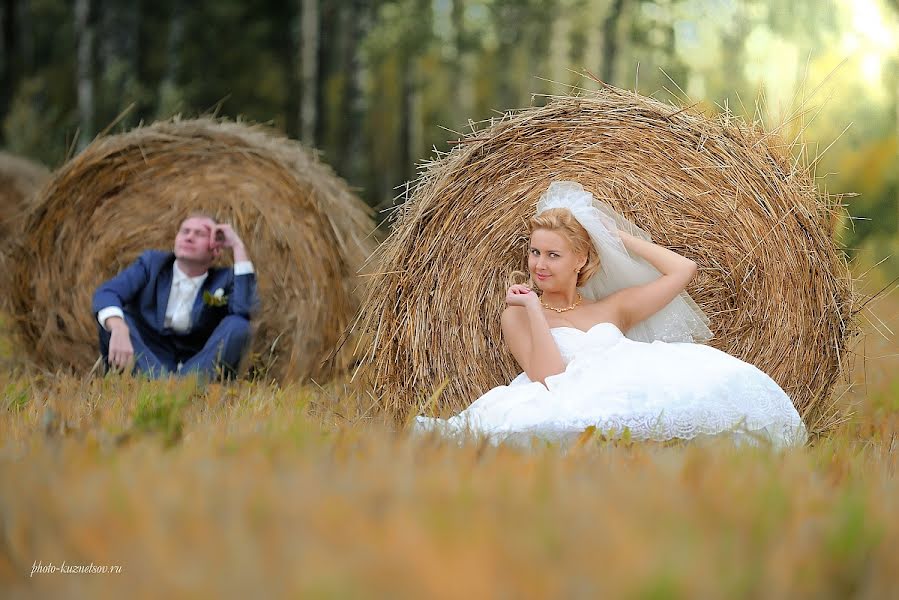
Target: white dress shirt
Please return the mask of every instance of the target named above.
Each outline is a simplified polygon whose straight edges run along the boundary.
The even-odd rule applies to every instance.
[[[164,326],[182,334],[188,332],[191,327],[191,313],[198,294],[208,275],[208,271],[199,276],[191,277],[182,272],[175,261],[173,265],[173,272],[171,288],[166,307]],[[98,313],[98,320],[105,329],[110,330],[106,325],[106,319],[115,316],[125,318],[122,309],[116,306],[102,308]],[[255,272],[251,261],[241,261],[234,264],[234,275],[238,276]]]
[[[165,313],[164,326],[182,334],[188,332],[191,324],[190,319],[193,306],[199,291],[208,276],[208,271],[198,276],[192,277],[183,273],[175,263],[173,267],[173,278]]]

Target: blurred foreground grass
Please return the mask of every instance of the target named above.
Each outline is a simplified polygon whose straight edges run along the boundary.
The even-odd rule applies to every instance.
[[[689,444],[613,444],[594,437],[566,453],[537,443],[529,451],[474,442],[460,446],[434,438],[406,436],[376,414],[371,399],[344,383],[281,387],[252,383],[201,388],[193,381],[142,382],[124,376],[98,380],[0,371],[0,596],[158,597],[586,597],[682,598],[713,597],[895,598],[899,574],[899,379],[891,339],[868,336],[868,361],[856,361],[856,381],[866,372],[868,386],[851,388],[844,399],[856,401],[856,414],[831,435],[803,448],[779,453],[766,448],[736,448],[724,440]],[[34,563],[62,565],[120,565],[121,574],[31,574]]]
[[[530,452],[474,442],[461,447],[435,439],[401,435],[370,415],[362,399],[339,385],[277,388],[254,384],[198,389],[192,381],[144,383],[130,379],[0,378],[4,396],[0,424],[0,581],[9,591],[40,595],[220,597],[287,595],[419,597],[593,597],[600,595],[655,598],[708,597],[887,597],[894,594],[899,566],[896,398],[884,392],[835,434],[807,448],[780,453],[764,448],[736,448],[725,442],[682,445],[609,444],[595,438],[566,454],[538,444]],[[30,574],[35,561],[58,564],[122,565],[122,574]]]

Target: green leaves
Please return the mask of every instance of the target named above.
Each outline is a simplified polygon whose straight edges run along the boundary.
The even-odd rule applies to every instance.
[[[141,389],[132,419],[132,428],[137,431],[144,432],[155,432],[162,435],[167,446],[173,445],[180,440],[183,429],[182,413],[187,404],[191,394],[183,385],[173,389],[160,389],[156,387],[146,386]]]
[[[216,307],[227,306],[228,302],[228,296],[223,294],[221,295],[216,295],[212,293],[211,294],[208,290],[203,292],[203,301],[207,306]]]

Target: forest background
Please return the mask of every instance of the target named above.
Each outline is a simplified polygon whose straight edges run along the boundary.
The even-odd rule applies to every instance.
[[[836,232],[853,257],[872,264],[899,251],[897,132],[899,128],[899,0],[343,0],[153,0],[3,0],[0,21],[0,147],[56,168],[103,130],[117,131],[176,115],[214,114],[269,124],[321,151],[321,156],[376,209],[388,208],[433,149],[444,151],[474,124],[547,100],[543,95],[570,93],[572,85],[594,89],[598,84],[580,75],[586,70],[614,85],[712,113],[725,109],[770,129],[780,127],[788,141],[801,132],[823,191],[859,194],[845,200],[852,217]],[[899,260],[889,259],[877,270],[877,280],[899,276]]]

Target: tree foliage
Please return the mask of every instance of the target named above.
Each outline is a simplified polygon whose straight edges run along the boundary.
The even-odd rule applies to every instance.
[[[311,145],[374,206],[388,206],[404,182],[415,177],[415,165],[475,123],[546,99],[541,94],[566,93],[572,85],[594,87],[578,74],[586,69],[612,84],[716,111],[720,106],[775,128],[821,142],[807,151],[822,150],[852,121],[850,131],[817,164],[822,186],[831,191],[860,191],[850,208],[861,220],[844,235],[855,246],[870,237],[898,235],[896,134],[899,105],[896,47],[879,48],[881,71],[876,81],[862,79],[857,63],[830,73],[845,55],[846,36],[864,37],[850,0],[741,0],[260,0],[251,4],[237,0],[169,0],[125,2],[118,0],[5,0],[0,11],[0,146],[55,166],[103,130],[117,131],[174,115],[212,114],[268,123]],[[899,19],[897,0],[869,0],[892,32]],[[811,91],[824,80],[827,84],[810,99]]]

